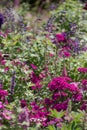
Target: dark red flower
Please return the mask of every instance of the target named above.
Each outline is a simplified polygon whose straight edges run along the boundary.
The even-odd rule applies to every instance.
[[[83,8],[85,10],[87,10],[87,2]]]
[[[23,108],[27,106],[27,104],[26,100],[21,99],[23,100],[19,101],[21,102],[21,107]]]

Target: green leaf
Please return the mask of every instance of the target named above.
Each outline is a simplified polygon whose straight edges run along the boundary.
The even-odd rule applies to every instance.
[[[60,118],[64,116],[65,112],[63,111],[59,112],[55,109],[53,110],[51,110],[51,116],[53,117]]]
[[[49,128],[47,129],[52,130],[56,130],[54,126],[51,125],[47,127]]]

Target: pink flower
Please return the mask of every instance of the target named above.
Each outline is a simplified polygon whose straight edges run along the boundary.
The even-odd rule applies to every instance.
[[[31,64],[29,65],[33,68],[32,69],[36,70],[37,68],[38,67],[33,64]]]
[[[6,63],[6,60],[2,60],[1,63],[3,65],[7,64]]]
[[[54,54],[52,53],[49,54],[50,57],[54,57]]]
[[[58,41],[59,42],[64,42],[66,39],[64,33],[58,33],[60,34],[56,34],[56,38]]]
[[[5,72],[9,71],[9,67],[7,65],[4,69]]]
[[[2,114],[5,119],[10,120],[11,120],[11,118],[12,112],[8,110],[5,109],[5,111],[4,109]]]
[[[0,109],[4,108],[4,106],[2,102],[0,100]]]

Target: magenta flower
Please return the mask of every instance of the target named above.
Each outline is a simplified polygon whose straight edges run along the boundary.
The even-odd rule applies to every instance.
[[[64,33],[58,33],[60,34],[56,34],[56,38],[58,41],[59,42],[63,42],[67,39],[66,38]]]
[[[80,93],[75,96],[75,100],[79,102],[80,101],[82,100],[82,94]]]
[[[67,100],[61,103],[56,104],[53,108],[57,110],[57,111],[66,110],[68,106],[68,101]]]
[[[27,104],[26,100],[23,100],[23,99],[20,101],[21,105],[22,109],[23,108],[27,106]]]
[[[45,101],[44,101],[46,105],[50,106],[52,102],[49,98],[45,98]]]
[[[72,83],[70,85],[69,83],[69,88],[71,92],[75,93],[79,91],[79,89],[77,85],[78,84]]]
[[[81,110],[87,110],[87,101],[83,102],[81,106]]]
[[[87,79],[83,79],[82,82],[82,89],[87,90]]]
[[[38,67],[33,64],[30,64],[30,65],[34,71],[35,70],[38,69],[36,68]]]
[[[32,83],[36,83],[41,81],[40,80],[39,76],[36,75],[35,72],[32,72],[30,75],[30,79]]]
[[[53,125],[57,123],[53,120],[54,121],[50,121],[49,120],[48,125]]]
[[[62,49],[60,49],[59,54],[60,57],[66,57],[67,58],[71,56],[71,52],[70,54],[71,51],[69,47],[62,47]]]
[[[32,90],[41,89],[42,85],[38,82],[33,86],[32,87],[31,86]]]
[[[61,97],[61,93],[59,92],[55,93],[54,93],[52,97],[53,100],[56,100],[60,98]]]
[[[68,58],[69,57],[71,56],[70,52],[66,51],[64,52],[64,56]]]
[[[7,65],[4,69],[5,72],[9,71],[9,67]]]
[[[2,60],[1,63],[3,65],[7,64],[6,63],[6,60]]]
[[[87,73],[87,68],[78,68],[78,72],[83,73]]]
[[[54,54],[53,53],[49,53],[49,55],[50,57],[54,57]]]
[[[4,97],[8,95],[8,94],[7,90],[0,90],[0,97]]]
[[[48,85],[48,86],[51,91],[60,90],[68,89],[68,85],[69,87],[66,77],[56,77],[52,79],[52,80]]]

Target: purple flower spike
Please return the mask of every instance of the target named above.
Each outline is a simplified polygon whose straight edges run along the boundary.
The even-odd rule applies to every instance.
[[[14,94],[15,80],[15,72],[14,70],[11,82],[10,91],[11,89],[11,94]]]
[[[4,15],[0,14],[0,29],[3,23],[3,16]]]

